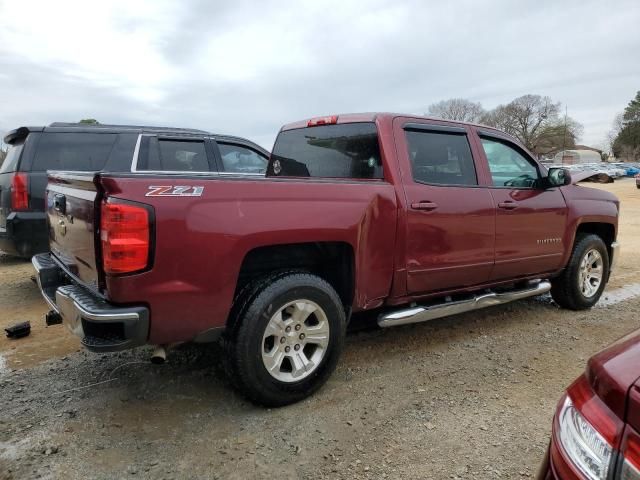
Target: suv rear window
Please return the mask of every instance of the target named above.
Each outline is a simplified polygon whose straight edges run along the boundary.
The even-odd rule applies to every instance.
[[[97,171],[103,169],[113,146],[117,138],[117,134],[83,133],[54,133],[50,132],[43,134],[39,142],[32,169],[34,171],[57,170],[84,171]]]
[[[279,134],[275,143],[268,174],[274,176],[315,177],[334,178],[383,179],[383,172],[377,130],[373,122],[319,126],[285,131]]]
[[[23,143],[15,145],[9,145],[6,157],[0,166],[0,173],[12,172],[16,171],[18,165],[18,161],[23,148]]]

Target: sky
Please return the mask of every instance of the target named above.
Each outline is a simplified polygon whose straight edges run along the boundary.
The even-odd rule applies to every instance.
[[[140,0],[66,1],[0,0],[0,133],[21,126],[94,118],[103,123],[157,125],[195,128],[246,137],[270,149],[282,124],[315,116],[353,112],[378,111],[424,113],[431,103],[450,98],[467,98],[491,108],[525,94],[547,95],[566,106],[570,116],[585,125],[581,143],[602,147],[616,114],[622,111],[640,87],[640,0],[563,0],[405,1],[401,0],[337,1],[287,1]]]

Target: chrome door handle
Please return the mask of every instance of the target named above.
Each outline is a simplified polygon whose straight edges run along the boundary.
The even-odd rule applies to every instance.
[[[516,202],[507,200],[509,201],[506,201],[498,203],[498,207],[503,209],[510,210],[516,209],[518,206]]]
[[[435,209],[439,206],[436,203],[428,201],[422,201],[420,202],[416,202],[411,204],[411,208],[415,210],[423,210],[430,211]]]

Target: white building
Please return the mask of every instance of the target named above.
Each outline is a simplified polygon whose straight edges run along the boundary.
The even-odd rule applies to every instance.
[[[553,159],[555,164],[572,164],[595,163],[602,162],[600,154],[596,151],[583,149],[577,149],[575,150],[566,150],[558,152]]]

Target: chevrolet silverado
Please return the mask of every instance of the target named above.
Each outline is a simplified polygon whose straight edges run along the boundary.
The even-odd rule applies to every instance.
[[[614,265],[619,203],[611,193],[577,185],[564,168],[544,168],[516,139],[490,127],[408,115],[380,113],[321,117],[289,124],[279,131],[264,179],[185,172],[50,172],[47,196],[50,252],[33,257],[39,285],[52,310],[49,318],[62,319],[90,351],[112,351],[150,344],[163,347],[182,342],[223,341],[228,376],[241,392],[257,403],[274,406],[296,402],[318,389],[334,370],[343,346],[346,326],[353,313],[375,310],[380,328],[415,323],[549,292],[559,306],[576,310],[590,308],[599,300]],[[145,136],[139,135],[133,156],[140,154]]]

